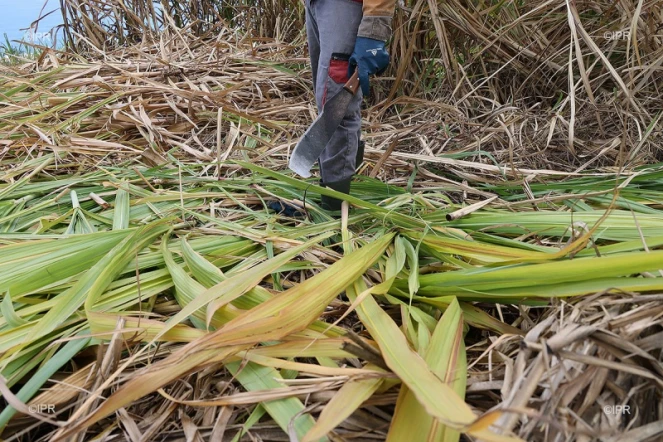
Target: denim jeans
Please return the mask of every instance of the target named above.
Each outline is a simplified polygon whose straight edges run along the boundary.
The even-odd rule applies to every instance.
[[[355,0],[305,0],[306,20],[306,29],[313,76],[313,84],[318,112],[320,112],[326,100],[339,92],[347,81],[348,60],[353,51],[358,29],[362,19],[362,2]],[[337,182],[351,178],[355,172],[357,151],[361,127],[361,108],[362,94],[360,89],[351,102],[341,124],[319,158],[320,172],[323,183]]]

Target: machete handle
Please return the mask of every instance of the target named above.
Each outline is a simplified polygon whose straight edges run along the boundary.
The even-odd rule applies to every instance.
[[[358,69],[356,69],[352,76],[349,79],[344,85],[344,89],[351,93],[353,96],[356,93],[359,87],[360,82],[359,81],[358,73]]]

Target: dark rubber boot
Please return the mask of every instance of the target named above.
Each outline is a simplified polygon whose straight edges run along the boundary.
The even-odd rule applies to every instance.
[[[333,182],[328,183],[320,182],[320,185],[331,189],[337,191],[347,194],[350,194],[351,177],[344,180]],[[321,195],[321,206],[324,210],[333,212],[341,210],[342,200],[335,198],[323,195]]]
[[[355,170],[359,169],[363,161],[364,156],[365,142],[362,140],[360,140],[358,146],[357,154],[356,157]]]

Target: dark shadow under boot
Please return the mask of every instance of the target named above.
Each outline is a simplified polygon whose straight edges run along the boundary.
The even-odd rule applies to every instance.
[[[355,170],[359,169],[363,161],[364,156],[365,142],[362,140],[360,140],[358,146],[355,165]]]
[[[333,182],[325,183],[320,180],[320,185],[345,194],[350,194],[350,189],[352,177],[344,180]],[[332,212],[340,211],[341,209],[342,200],[324,195],[321,195],[321,206],[324,210]]]

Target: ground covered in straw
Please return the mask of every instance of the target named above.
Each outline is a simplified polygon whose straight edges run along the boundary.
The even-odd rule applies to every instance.
[[[366,158],[353,185],[349,211],[337,220],[318,208],[319,194],[333,192],[296,177],[285,168],[291,149],[315,115],[304,46],[269,38],[252,39],[224,28],[212,42],[169,29],[155,45],[142,44],[80,57],[49,51],[35,62],[2,67],[0,122],[2,183],[0,187],[0,426],[4,440],[221,440],[446,441],[457,440],[654,441],[663,435],[663,365],[663,176],[656,104],[642,76],[623,86],[634,93],[621,100],[605,90],[594,110],[575,113],[575,98],[564,98],[563,103],[507,102],[487,80],[475,79],[466,94],[445,102],[453,90],[402,94],[406,67],[379,82],[365,112]],[[274,200],[301,206],[301,216],[288,217],[267,208]],[[638,108],[616,113],[608,108],[625,100]],[[495,53],[512,49],[507,38]]]

